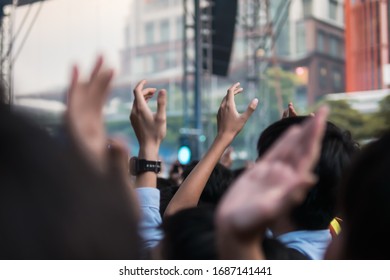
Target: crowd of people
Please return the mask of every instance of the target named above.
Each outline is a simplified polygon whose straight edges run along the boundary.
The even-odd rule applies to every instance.
[[[186,166],[176,163],[170,174],[170,179],[158,178],[160,169],[159,150],[167,130],[166,106],[169,92],[148,87],[145,80],[139,82],[133,90],[134,100],[129,118],[140,148],[138,155],[133,155],[119,139],[109,139],[104,127],[103,108],[109,94],[114,71],[104,65],[103,57],[99,57],[87,81],[80,80],[78,67],[74,67],[67,95],[67,108],[64,118],[64,137],[60,141],[25,117],[18,115],[6,101],[3,87],[0,96],[0,214],[0,259],[270,259],[274,260],[367,259],[388,259],[390,226],[390,181],[386,175],[390,165],[390,132],[361,148],[353,139],[350,133],[328,121],[329,108],[323,107],[310,116],[298,116],[291,102],[280,120],[272,124],[261,133],[257,145],[257,160],[253,165],[237,170],[231,170],[229,161],[230,145],[262,101],[255,99],[251,101],[245,112],[238,113],[235,102],[235,96],[244,92],[239,83],[232,85],[223,99],[217,114],[217,136],[201,159]],[[153,112],[147,102],[157,94],[157,111]]]

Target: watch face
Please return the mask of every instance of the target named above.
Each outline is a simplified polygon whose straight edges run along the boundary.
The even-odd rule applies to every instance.
[[[150,161],[142,159],[138,159],[137,157],[132,157],[129,162],[129,170],[131,175],[136,176],[140,174],[140,173],[149,172],[159,173],[161,169],[161,162],[157,161]]]

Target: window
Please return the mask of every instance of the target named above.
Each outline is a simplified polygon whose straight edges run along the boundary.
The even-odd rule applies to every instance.
[[[183,38],[184,27],[183,16],[182,16],[176,19],[176,38],[179,40]]]
[[[168,42],[170,38],[170,31],[169,20],[163,20],[160,25],[160,41],[163,42]]]
[[[329,18],[333,20],[336,20],[337,18],[337,14],[338,4],[337,0],[329,0]]]
[[[136,57],[133,63],[134,74],[144,74],[145,72],[145,67],[146,61],[144,57]]]
[[[145,44],[153,44],[154,42],[154,24],[151,22],[147,23],[146,22],[145,29]]]
[[[321,62],[318,67],[318,81],[321,88],[323,88],[327,87],[328,81],[327,82],[328,76],[328,72],[327,67],[325,63]]]
[[[305,24],[302,20],[301,22],[297,22],[296,28],[296,32],[297,54],[302,54],[306,52],[306,40]]]
[[[334,67],[332,73],[332,80],[333,90],[336,92],[340,92],[344,90],[344,83],[342,70],[337,67]]]
[[[318,52],[323,53],[325,52],[325,44],[326,36],[324,32],[320,31],[318,31],[317,34],[317,48]]]
[[[312,0],[303,0],[303,16],[304,18],[308,17],[312,15]]]
[[[175,51],[171,50],[164,54],[164,69],[168,69],[175,68],[177,66],[176,59],[176,55]]]
[[[331,36],[329,42],[330,45],[329,54],[334,57],[338,57],[341,56],[339,48],[341,44],[340,45],[340,40],[338,38]]]

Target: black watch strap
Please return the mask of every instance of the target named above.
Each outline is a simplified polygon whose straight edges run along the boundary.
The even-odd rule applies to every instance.
[[[147,172],[153,172],[157,174],[160,173],[161,169],[161,161],[151,161],[144,159],[140,159],[136,157],[132,157],[130,161],[130,170],[132,175],[136,176],[142,173]]]

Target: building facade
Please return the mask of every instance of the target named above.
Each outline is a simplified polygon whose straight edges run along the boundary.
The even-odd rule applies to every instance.
[[[358,0],[346,0],[345,5],[346,29],[346,92],[373,90],[387,88],[389,83],[386,80],[385,69],[389,63],[389,4],[390,0],[370,0],[366,1]]]
[[[297,90],[296,99],[305,107],[314,103],[325,94],[345,91],[344,44],[344,0],[291,0],[287,19],[276,41],[275,48],[277,58],[269,66],[280,66],[286,70],[294,72],[298,75],[304,75],[306,83]],[[131,12],[128,18],[125,33],[125,48],[121,51],[122,71],[122,79],[127,82],[133,82],[147,77],[156,84],[170,88],[180,88],[183,70],[182,57],[183,39],[183,0],[138,0],[133,2]],[[236,39],[234,45],[228,81],[245,78],[246,65],[245,40],[239,20],[246,16],[243,7],[249,0],[240,0],[236,30]],[[279,6],[284,0],[274,0],[268,1],[269,9],[269,15],[260,15],[260,17],[275,17]],[[265,56],[260,59],[271,59]],[[267,2],[259,0],[256,2]]]
[[[288,32],[281,32],[276,45],[278,56],[284,68],[295,71],[298,76],[302,76],[304,83],[297,91],[296,99],[305,107],[314,103],[326,94],[336,92],[342,92],[345,88],[344,30],[343,1],[337,0],[292,0],[290,7],[288,24],[284,27],[288,29]],[[284,42],[289,42],[286,49]]]

